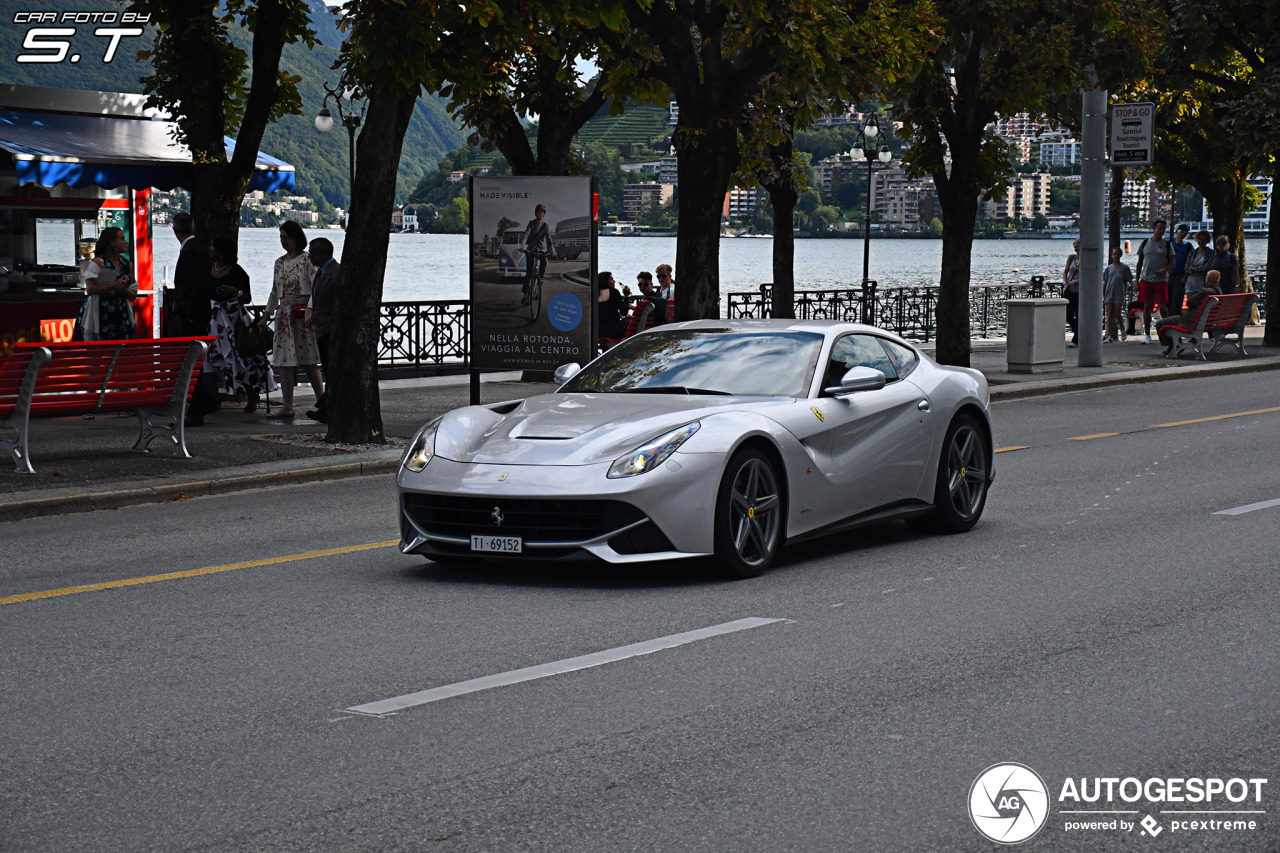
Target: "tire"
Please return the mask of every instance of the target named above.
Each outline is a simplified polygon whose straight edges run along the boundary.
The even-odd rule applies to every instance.
[[[530,321],[537,321],[540,311],[542,291],[542,279],[539,275],[531,284],[529,293],[530,299],[529,305]]]
[[[982,515],[987,497],[991,459],[990,449],[979,424],[972,415],[962,414],[954,419],[947,431],[939,464],[935,489],[933,513],[924,519],[928,525],[939,532],[951,534],[966,532],[974,527]]]
[[[714,521],[715,554],[718,567],[725,576],[736,578],[758,577],[772,564],[781,546],[785,514],[785,501],[773,463],[760,450],[748,447],[735,453],[727,466],[718,490]]]

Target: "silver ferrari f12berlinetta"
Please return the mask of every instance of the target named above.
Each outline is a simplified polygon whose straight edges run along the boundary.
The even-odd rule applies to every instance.
[[[402,551],[441,561],[472,559],[598,560],[609,564],[708,556],[728,576],[755,576],[769,567],[784,543],[840,531],[873,521],[900,518],[919,528],[958,534],[973,528],[982,514],[993,475],[993,442],[987,381],[977,370],[940,366],[910,343],[875,327],[839,322],[772,320],[704,320],[664,325],[627,339],[583,368],[566,364],[555,373],[561,387],[553,394],[458,409],[426,424],[411,440],[397,475]]]

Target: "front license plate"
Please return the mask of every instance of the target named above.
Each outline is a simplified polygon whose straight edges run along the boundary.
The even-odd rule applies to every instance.
[[[522,553],[522,538],[484,535],[471,535],[471,550],[475,552]]]

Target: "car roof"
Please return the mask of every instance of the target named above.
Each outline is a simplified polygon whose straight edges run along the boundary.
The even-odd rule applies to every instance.
[[[842,321],[797,319],[704,319],[671,323],[653,327],[645,332],[680,329],[728,329],[734,331],[810,332],[830,337],[851,332],[875,333],[915,348],[912,344],[889,331],[865,324]]]

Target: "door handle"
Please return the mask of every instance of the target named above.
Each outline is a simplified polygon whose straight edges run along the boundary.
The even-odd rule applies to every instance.
[[[922,412],[926,412],[930,411],[930,405],[928,400],[921,400],[917,405],[918,410]]]

